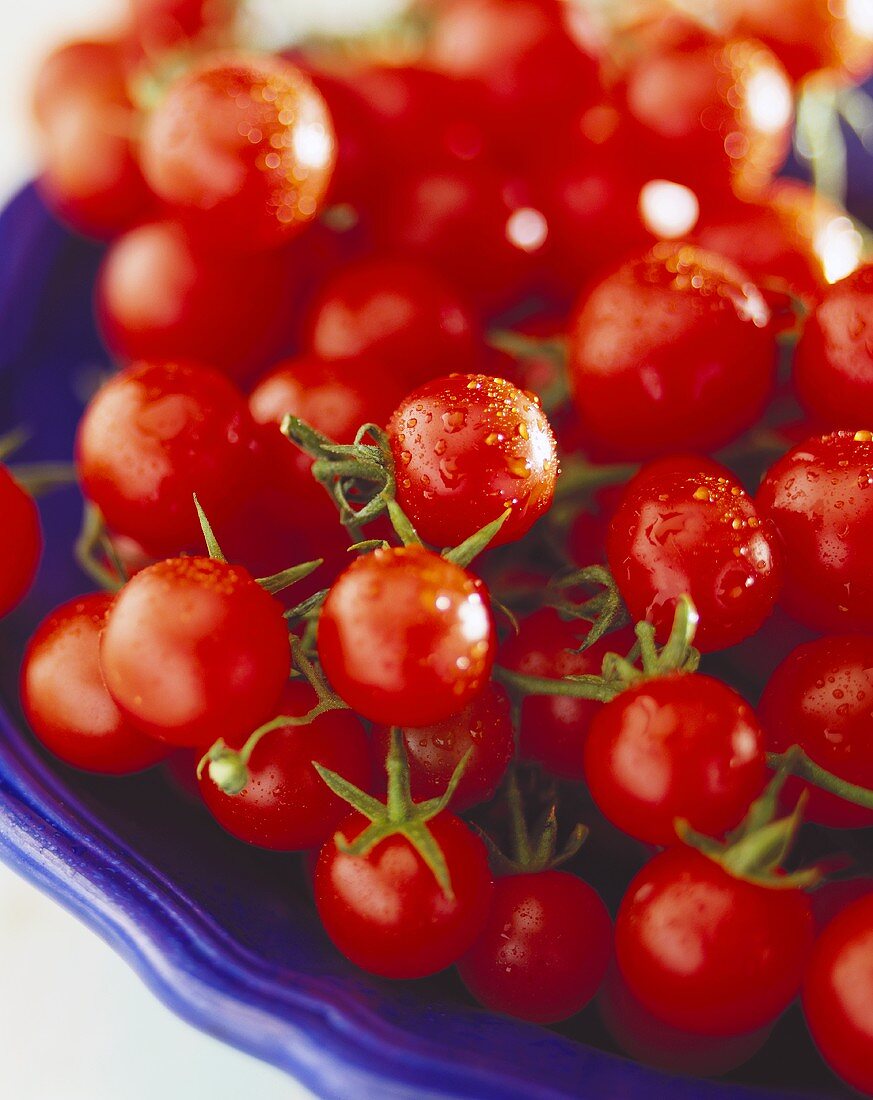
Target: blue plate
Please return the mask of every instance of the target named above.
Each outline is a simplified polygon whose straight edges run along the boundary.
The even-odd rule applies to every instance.
[[[758,1091],[740,1083],[715,1083],[669,1078],[560,1034],[484,1013],[470,1006],[451,975],[425,983],[391,984],[368,978],[348,965],[325,939],[309,902],[297,858],[253,850],[227,837],[158,770],[132,780],[105,780],[76,773],[44,755],[26,730],[16,702],[16,677],[22,644],[40,618],[60,602],[90,589],[69,555],[82,504],[74,490],[46,497],[42,507],[47,549],[36,587],[26,603],[0,627],[0,857],[86,922],[124,956],[165,1003],[193,1024],[285,1070],[324,1097],[500,1097],[504,1100],[659,1098],[671,1100],[751,1096]],[[0,431],[23,423],[33,432],[20,460],[69,459],[75,425],[86,397],[109,366],[92,327],[90,293],[99,252],[56,226],[28,187],[0,215]],[[779,1080],[772,1053],[758,1080]],[[786,1098],[811,1078],[795,1070]],[[797,1042],[783,1043],[787,1065],[797,1060]]]

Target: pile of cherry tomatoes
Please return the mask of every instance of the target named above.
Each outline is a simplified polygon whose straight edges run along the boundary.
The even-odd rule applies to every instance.
[[[838,202],[801,181],[776,178],[790,152],[795,104],[807,119],[858,107],[856,83],[873,70],[873,18],[854,0],[715,0],[696,23],[689,5],[540,0],[426,0],[379,33],[258,52],[246,47],[246,13],[228,0],[135,0],[115,37],[67,43],[45,60],[35,88],[44,202],[75,230],[109,242],[93,295],[99,328],[118,369],[90,399],[78,428],[75,465],[86,508],[78,556],[100,589],[61,606],[38,627],[23,658],[20,698],[34,734],[66,763],[119,776],[183,756],[215,821],[244,842],[309,855],[315,904],[328,936],[349,960],[383,978],[418,978],[455,966],[471,995],[486,1008],[548,1025],[571,1018],[594,999],[616,1047],[649,1064],[692,1074],[722,1074],[749,1060],[798,996],[814,1043],[839,1078],[873,1096],[873,266],[862,264],[863,235]],[[9,534],[0,546],[0,614],[18,604],[35,576],[41,545],[38,512],[12,459],[0,472],[0,505]]]

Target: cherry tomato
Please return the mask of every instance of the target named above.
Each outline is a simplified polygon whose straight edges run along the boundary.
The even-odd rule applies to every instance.
[[[125,718],[148,735],[183,747],[206,747],[220,738],[235,748],[258,726],[277,714],[278,700],[290,673],[290,647],[281,605],[261,588],[243,568],[204,557],[167,559],[141,570],[119,593],[108,615],[100,643],[100,665],[107,689]]]
[[[686,819],[695,830],[719,838],[742,821],[752,801],[762,792],[767,776],[763,734],[751,707],[728,686],[706,675],[673,675],[632,685],[594,715],[584,747],[585,777],[591,794],[601,811],[614,825],[635,838],[651,844],[668,845],[676,840],[675,819]]]
[[[631,482],[609,528],[607,548],[610,568],[633,618],[652,621],[661,640],[667,640],[677,601],[683,594],[691,597],[700,618],[694,644],[704,652],[726,648],[756,633],[774,609],[783,573],[781,548],[769,521],[759,517],[754,505],[731,472],[705,459],[698,474],[691,473],[687,459],[680,458],[673,469],[667,460],[644,469]]]
[[[372,781],[369,743],[360,721],[348,711],[326,712],[305,726],[290,726],[267,733],[256,746],[248,762],[249,783],[236,795],[224,794],[204,769],[199,782],[200,791],[209,810],[226,830],[243,841],[266,848],[283,851],[301,851],[320,847],[348,813],[348,806],[329,789],[313,767],[313,760],[367,791]],[[289,681],[275,708],[278,714],[301,717],[317,705],[315,690],[301,681]]]
[[[870,737],[870,715],[873,704],[873,636],[858,634],[825,637],[797,647],[774,672],[761,697],[759,716],[766,735],[768,750],[781,753],[797,743],[814,762],[840,778],[863,787],[873,787],[873,742]],[[873,825],[873,813],[814,787],[809,787],[805,818],[833,827],[859,827]],[[785,789],[789,799],[800,790],[800,781],[791,777]]]
[[[552,871],[515,875],[497,879],[487,924],[471,949],[458,963],[458,970],[469,991],[485,1008],[536,1023],[549,1024],[564,1020],[580,1011],[595,995],[605,975],[611,954],[612,926],[609,913],[597,892],[580,878],[563,871]]]
[[[50,128],[54,120],[63,114],[72,99],[87,98],[100,102],[115,101],[123,103],[127,100],[126,90],[127,68],[124,48],[121,41],[110,39],[69,41],[51,51],[42,61],[34,82],[32,101],[34,116],[39,126],[44,129]]]
[[[217,36],[230,22],[234,12],[235,0],[129,0],[132,17],[134,34],[143,47],[146,54],[185,46],[192,39],[200,38],[206,34]]]
[[[847,278],[826,289],[818,306],[806,319],[795,353],[793,378],[802,403],[813,419],[828,428],[843,428],[854,423],[873,423],[873,285],[873,265],[866,265]]]
[[[0,543],[0,617],[10,612],[24,598],[31,586],[36,575],[42,553],[43,539],[38,510],[33,498],[16,482],[7,468],[0,463],[0,513],[4,518],[6,536]]]
[[[483,584],[461,568],[422,548],[415,546],[377,550],[355,560],[335,582],[323,606],[318,629],[318,650],[324,672],[339,695],[357,712],[379,724],[415,727],[430,726],[460,712],[485,689],[492,666],[496,637],[487,593]]]
[[[656,856],[632,881],[618,913],[615,931],[616,959],[624,982],[643,1007],[668,1025],[697,1034],[725,1036],[745,1034],[772,1023],[798,994],[813,938],[813,921],[809,897],[797,889],[779,889],[734,877],[713,860],[690,847],[676,845]]]
[[[128,774],[151,766],[166,758],[172,751],[170,747],[145,735],[126,721],[104,686],[98,659],[100,634],[113,601],[109,594],[94,594],[70,601],[57,609],[42,622],[28,644],[22,664],[20,687],[21,703],[29,724],[41,743],[68,764],[90,771],[114,775]]]
[[[455,374],[432,381],[411,393],[394,412],[388,428],[397,481],[397,499],[421,537],[435,546],[455,546],[510,508],[510,515],[490,545],[500,545],[520,538],[551,505],[558,473],[557,451],[551,427],[536,398],[520,391],[508,381],[483,375]]]
[[[76,447],[76,462],[84,494],[97,505],[110,529],[132,538],[156,556],[203,544],[192,494],[196,492],[207,515],[216,524],[233,511],[245,492],[253,464],[254,430],[243,398],[226,378],[206,368],[176,363],[157,364],[143,363],[124,369],[101,388],[90,403],[79,426]]]
[[[814,947],[807,973],[803,997],[804,1012],[813,1039],[829,1066],[853,1088],[866,1095],[873,1093],[873,1065],[869,1056],[873,1043],[873,892],[840,913],[824,931]]]
[[[317,215],[328,186],[335,157],[335,141],[330,117],[321,95],[300,71],[280,58],[228,55],[208,60],[184,75],[168,90],[147,121],[142,148],[143,172],[156,193],[211,245],[250,250],[279,246]]]
[[[563,620],[555,610],[545,608],[521,620],[518,634],[505,640],[499,654],[499,663],[509,669],[527,675],[558,679],[571,675],[596,675],[600,673],[604,655],[611,651],[627,654],[635,642],[633,631],[628,629],[607,635],[582,652],[578,652],[591,628],[587,620]],[[528,695],[523,699],[520,715],[519,752],[523,759],[538,762],[550,772],[563,778],[576,781],[583,780],[583,749],[591,721],[603,704],[596,701],[570,697]]]
[[[772,520],[786,549],[782,604],[793,617],[815,629],[833,632],[868,629],[873,615],[873,576],[869,568],[868,548],[873,537],[873,432],[865,430],[843,431],[812,437],[792,449],[767,471],[755,500],[759,514]]]
[[[446,859],[453,895],[447,896],[415,847],[401,833],[387,837],[362,857],[342,852],[332,838],[323,846],[316,868],[314,888],[317,908],[327,934],[340,951],[354,964],[379,976],[400,979],[418,978],[439,972],[456,961],[475,941],[486,921],[493,888],[484,845],[457,816],[444,812],[426,823]],[[338,832],[350,843],[365,829],[369,821],[355,812],[340,825]]]
[[[514,735],[509,698],[501,688],[491,682],[478,697],[461,712],[433,725],[404,730],[412,798],[416,802],[438,797],[444,793],[457,766],[469,750],[470,756],[449,807],[457,813],[492,798],[502,780],[514,752]],[[374,745],[379,762],[385,761],[390,745],[390,727],[380,726],[374,732]]]
[[[94,295],[101,336],[113,354],[126,361],[141,359],[157,361],[181,358],[209,364],[236,379],[243,379],[270,357],[279,344],[288,285],[285,256],[276,252],[232,257],[205,254],[178,223],[157,222],[140,226],[118,239],[107,252]]]
[[[312,308],[309,320],[308,346],[320,359],[347,362],[375,358],[396,372],[406,385],[415,385],[445,373],[447,363],[460,371],[474,367],[479,353],[477,328],[469,310],[454,290],[437,275],[413,263],[375,258],[346,267],[324,285]]]
[[[644,458],[681,449],[712,449],[730,440],[758,419],[773,387],[776,350],[770,312],[760,292],[739,269],[717,257],[690,247],[664,243],[642,258],[627,262],[591,288],[578,303],[570,339],[568,367],[573,396],[585,438],[616,458]]]

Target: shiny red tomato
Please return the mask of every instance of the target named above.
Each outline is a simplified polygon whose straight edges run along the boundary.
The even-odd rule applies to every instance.
[[[42,622],[29,642],[22,664],[20,686],[21,704],[28,722],[41,743],[67,763],[89,771],[114,775],[128,774],[151,766],[166,758],[173,751],[170,747],[142,733],[124,718],[105,687],[99,665],[99,641],[113,597],[107,594],[93,594],[70,601],[57,609]]]
[[[493,885],[484,845],[459,818],[445,812],[427,822],[427,827],[442,851],[450,877],[452,894],[448,897],[416,848],[401,833],[388,836],[363,856],[343,853],[332,838],[323,847],[316,867],[314,889],[317,908],[327,934],[342,953],[357,966],[379,976],[398,979],[418,978],[439,972],[458,960],[474,943],[487,920]],[[350,843],[368,826],[368,820],[355,812],[339,825],[339,833]]]
[[[626,986],[647,1010],[668,1025],[697,1034],[724,1036],[745,1034],[772,1023],[798,994],[813,941],[813,920],[809,896],[794,888],[779,889],[734,877],[713,860],[692,848],[676,845],[656,856],[632,881],[618,913],[615,930],[616,960]]]
[[[455,546],[510,508],[510,514],[490,545],[497,546],[521,538],[552,503],[558,472],[557,450],[551,427],[537,399],[504,380],[484,375],[454,374],[434,380],[409,394],[394,412],[388,427],[397,484],[397,500],[423,539],[438,547]]]
[[[662,243],[644,257],[625,263],[589,289],[578,303],[569,342],[569,376],[583,436],[613,458],[645,458],[682,449],[709,450],[727,442],[759,419],[772,389],[776,357],[775,333],[766,301],[744,272],[718,257],[691,247]]]
[[[305,726],[290,726],[267,733],[258,743],[247,763],[249,781],[238,794],[224,794],[204,769],[199,781],[200,794],[212,814],[229,833],[248,843],[280,851],[303,851],[317,848],[329,838],[342,819],[348,816],[348,806],[327,787],[313,767],[313,760],[338,773],[357,786],[368,791],[372,781],[371,756],[368,740],[361,722],[347,710],[324,713]],[[301,681],[289,681],[276,706],[277,715],[302,716],[315,707],[318,699],[312,687]]]
[[[434,725],[460,712],[486,689],[497,640],[486,587],[465,570],[418,546],[376,550],[355,560],[335,582],[323,606],[318,628],[318,651],[324,671],[337,693],[356,711],[372,721],[387,725],[417,727]]]
[[[119,593],[108,615],[100,643],[100,665],[108,691],[126,719],[143,732],[174,745],[205,748],[220,738],[237,748],[256,727],[277,714],[278,701],[290,673],[290,647],[281,605],[261,588],[243,568],[202,557],[167,559],[141,570]]]
[[[228,54],[197,65],[171,86],[148,119],[143,137],[142,160],[144,174],[156,193],[211,245],[247,251],[279,246],[318,214],[328,187],[335,158],[335,140],[328,110],[319,92],[299,70],[281,58]]]
[[[0,510],[6,530],[6,536],[0,543],[0,617],[8,613],[20,603],[32,585],[39,565],[43,547],[43,539],[38,510],[33,498],[18,483],[6,468],[0,463]]]

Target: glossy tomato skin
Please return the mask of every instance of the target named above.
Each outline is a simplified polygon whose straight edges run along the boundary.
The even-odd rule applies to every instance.
[[[660,640],[667,641],[678,597],[690,595],[700,617],[694,644],[704,652],[726,648],[756,633],[774,609],[782,581],[783,555],[773,526],[761,516],[731,472],[705,459],[696,475],[682,457],[674,466],[667,460],[644,469],[629,484],[622,501],[610,524],[607,541],[608,563],[633,619],[653,622]]]
[[[199,790],[210,812],[228,832],[249,844],[280,851],[308,851],[323,844],[348,812],[348,805],[330,790],[313,767],[314,760],[362,789],[369,790],[372,778],[370,747],[361,722],[349,712],[338,711],[322,714],[307,725],[282,727],[262,737],[247,763],[249,781],[239,794],[228,795],[215,785],[205,768],[199,780]],[[276,705],[277,714],[301,716],[314,708],[318,700],[313,688],[301,681],[289,681]]]
[[[510,636],[500,648],[499,663],[509,669],[523,674],[558,679],[568,675],[596,675],[600,673],[604,655],[611,651],[625,655],[634,646],[635,638],[632,630],[628,629],[609,634],[581,653],[577,652],[591,627],[585,620],[565,620],[553,609],[547,608],[535,612],[521,621],[518,634]],[[572,781],[584,779],[583,761],[584,745],[592,719],[603,705],[596,701],[568,697],[528,695],[521,701],[519,751],[522,758],[539,763],[551,773]]]
[[[551,505],[558,473],[557,449],[551,427],[537,399],[504,380],[484,375],[455,374],[431,381],[407,396],[394,412],[388,428],[397,481],[397,499],[420,536],[435,547],[456,546],[509,508],[511,513],[490,545],[495,546],[519,539]]]
[[[348,363],[352,370],[361,358],[375,358],[397,373],[408,388],[445,373],[447,363],[460,370],[473,369],[479,354],[479,331],[470,311],[457,292],[438,275],[417,264],[377,257],[349,265],[327,282],[313,304],[309,317],[307,342],[310,350],[321,359]]]
[[[827,428],[842,428],[855,423],[873,423],[873,287],[873,265],[865,265],[848,277],[826,289],[818,306],[806,319],[795,353],[793,378],[799,396],[810,417]]]
[[[362,857],[341,852],[332,838],[322,848],[316,867],[314,889],[317,908],[327,934],[339,950],[356,966],[382,977],[397,979],[421,978],[440,971],[458,960],[472,945],[487,920],[493,885],[484,844],[455,815],[445,812],[428,821],[428,827],[442,851],[448,868],[454,897],[447,897],[422,857],[400,833],[387,838]],[[368,821],[356,812],[342,822],[338,831],[349,843],[366,828]]]
[[[795,744],[799,745],[815,763],[846,781],[865,787],[873,787],[873,746],[870,735],[870,714],[873,701],[873,636],[857,634],[829,636],[798,646],[774,672],[765,689],[759,705],[760,720],[765,732],[769,751],[782,753]],[[855,828],[873,825],[873,811],[852,804],[830,793],[809,785],[805,818],[824,825]],[[788,800],[801,789],[801,782],[791,777],[786,786]]]
[[[106,689],[100,671],[98,655],[100,634],[113,599],[111,595],[101,593],[80,597],[59,607],[41,623],[30,640],[22,664],[20,686],[21,703],[29,724],[41,743],[68,764],[85,770],[111,775],[129,774],[154,765],[167,757],[173,749],[140,732],[125,720]]]
[[[491,798],[495,793],[507,769],[515,748],[510,702],[505,690],[490,682],[482,693],[461,712],[433,725],[403,731],[409,770],[411,795],[415,802],[443,796],[457,766],[469,750],[470,756],[449,807],[458,813]],[[373,737],[378,769],[382,768],[391,743],[389,727],[381,726],[374,730]]]
[[[535,1023],[552,1025],[580,1012],[596,993],[606,973],[612,949],[612,923],[604,902],[592,887],[576,876],[560,870],[507,876],[496,880],[488,921],[478,939],[458,964],[459,974],[474,997],[486,1008]]]
[[[631,882],[616,919],[616,960],[626,986],[648,1011],[671,1026],[697,1034],[728,1036],[748,1033],[775,1021],[799,992],[814,933],[810,898],[797,889],[777,889],[736,878],[694,848],[676,845],[655,856]]]
[[[415,727],[430,726],[460,712],[485,689],[493,662],[496,637],[487,591],[481,582],[461,568],[418,546],[377,550],[354,561],[335,582],[323,606],[318,629],[318,650],[324,672],[339,695],[361,715],[379,724]]]
[[[91,400],[79,425],[76,443],[76,464],[83,492],[100,510],[110,530],[132,538],[157,557],[202,544],[202,534],[193,501],[194,492],[214,525],[230,515],[240,502],[255,471],[255,432],[243,397],[228,379],[213,370],[191,364],[146,362],[130,366],[111,378]]]
[[[147,120],[142,147],[143,172],[154,191],[210,246],[246,251],[278,247],[316,216],[327,191],[335,158],[335,138],[325,102],[310,81],[290,63],[276,58],[231,54],[210,58],[174,83]]]
[[[238,380],[245,379],[273,353],[279,344],[283,309],[288,288],[287,261],[281,252],[229,257],[205,254],[180,223],[164,221],[141,225],[115,241],[103,261],[95,292],[95,307],[101,334],[109,350],[120,359],[162,361],[178,358],[205,363]]]
[[[724,444],[758,419],[772,390],[776,357],[775,333],[764,297],[741,270],[716,256],[689,246],[661,243],[645,256],[627,262],[595,283],[578,301],[569,340],[569,377],[583,437],[610,456],[625,459],[644,459],[682,449],[708,450]]]
[[[762,792],[767,776],[763,735],[752,708],[728,686],[708,676],[675,674],[633,685],[601,709],[593,719],[585,745],[585,775],[590,793],[605,816],[622,831],[649,844],[668,845],[676,841],[675,820],[681,818],[703,834],[719,838],[742,821],[752,801]]]
[[[43,550],[43,536],[36,502],[15,479],[7,468],[0,463],[0,512],[3,516],[7,534],[0,545],[0,618],[14,609],[26,595],[35,578]]]
[[[167,559],[143,569],[126,584],[111,608],[100,640],[100,665],[106,686],[125,718],[143,732],[176,746],[205,748],[220,738],[237,748],[256,727],[277,714],[276,705],[290,673],[290,647],[281,605],[261,588],[243,568],[202,557]]]
[[[767,470],[755,499],[760,516],[771,519],[786,549],[781,602],[789,614],[813,629],[836,632],[868,629],[873,613],[873,576],[870,571],[868,550],[873,533],[873,433],[866,431],[839,431],[811,437],[792,449]]]
[[[806,977],[803,996],[804,1012],[812,1037],[828,1065],[849,1085],[864,1095],[873,1094],[873,1070],[869,1053],[873,1045],[873,891],[840,913],[828,926],[816,942]]]

